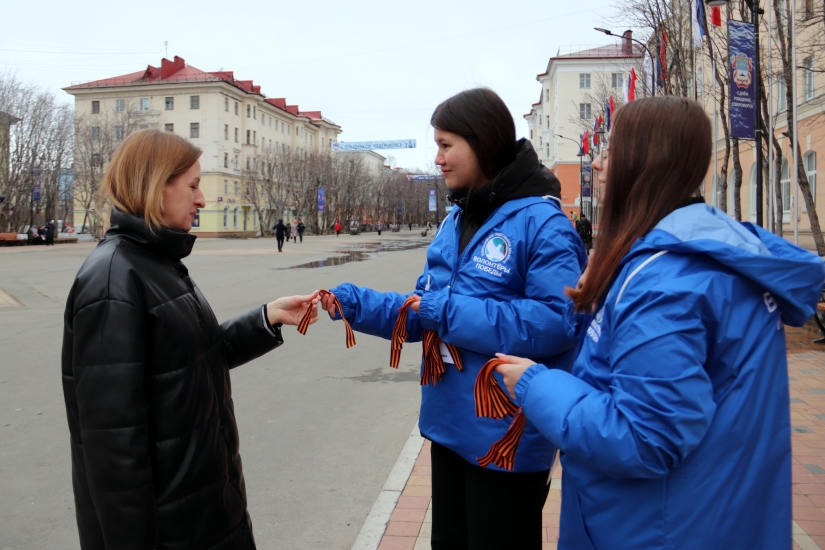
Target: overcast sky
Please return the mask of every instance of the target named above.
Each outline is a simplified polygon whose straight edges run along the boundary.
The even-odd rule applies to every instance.
[[[147,64],[159,66],[167,40],[169,57],[180,55],[191,65],[206,71],[233,70],[237,79],[253,79],[267,97],[283,97],[303,110],[318,110],[343,127],[342,141],[417,139],[418,149],[380,152],[395,157],[398,166],[426,168],[435,156],[429,119],[436,104],[463,89],[487,85],[502,96],[515,118],[519,137],[528,133],[523,116],[538,98],[541,89],[535,78],[561,46],[606,44],[611,39],[592,30],[611,15],[610,0],[589,0],[582,3],[556,0],[364,1],[313,1],[177,2],[150,0],[123,2],[78,0],[73,2],[50,0],[2,2],[3,31],[0,35],[0,72],[15,71],[21,80],[33,81],[70,101],[72,97],[59,89],[75,82],[95,80],[145,69]]]

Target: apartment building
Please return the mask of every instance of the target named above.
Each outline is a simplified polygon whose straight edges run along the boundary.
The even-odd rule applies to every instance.
[[[91,127],[91,139],[106,134],[118,141],[131,129],[155,128],[175,133],[191,141],[204,151],[200,159],[202,171],[201,187],[206,199],[206,207],[199,212],[192,231],[203,236],[254,236],[260,231],[258,213],[246,197],[245,186],[249,183],[243,173],[254,170],[260,157],[280,153],[326,153],[342,131],[341,127],[323,116],[321,111],[301,111],[297,105],[289,105],[285,98],[268,98],[252,80],[237,80],[232,71],[207,72],[186,64],[185,59],[175,56],[173,60],[162,59],[160,67],[149,66],[144,70],[124,75],[70,86],[63,90],[75,97],[75,115]],[[265,208],[277,211],[279,217],[291,218],[291,206],[284,200],[277,204],[266,204]],[[75,204],[76,217],[85,213],[81,205]],[[128,120],[129,128],[124,128],[122,120]]]
[[[617,44],[597,46],[568,46],[559,48],[556,56],[550,58],[546,71],[535,78],[541,85],[540,98],[523,117],[528,121],[530,139],[541,160],[560,180],[562,187],[562,205],[565,212],[580,212],[580,171],[581,159],[578,155],[581,134],[588,129],[592,132],[595,120],[604,110],[604,101],[612,95],[617,105],[621,103],[625,81],[631,67],[640,67],[644,48],[631,42],[632,32],[627,30]]]

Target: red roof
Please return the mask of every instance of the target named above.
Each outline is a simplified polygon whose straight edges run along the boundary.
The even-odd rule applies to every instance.
[[[254,84],[253,80],[235,80],[233,71],[226,71],[206,72],[187,64],[183,58],[176,56],[172,60],[162,59],[160,68],[149,65],[145,70],[109,78],[84,83],[70,86],[62,89],[69,91],[97,88],[107,88],[123,86],[152,85],[171,83],[198,82],[225,82],[249,94],[263,96],[260,86]],[[322,121],[335,125],[331,121],[324,119],[320,111],[300,112],[298,105],[286,105],[286,98],[271,98],[263,101],[295,116],[303,116],[314,121]]]

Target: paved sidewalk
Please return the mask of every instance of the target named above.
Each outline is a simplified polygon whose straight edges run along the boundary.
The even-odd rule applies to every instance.
[[[825,550],[825,348],[791,346],[789,341],[789,368],[793,458],[793,516],[794,550]],[[404,489],[389,520],[378,550],[429,550],[431,529],[430,442],[425,441]],[[543,511],[544,550],[556,550],[559,531],[559,517],[561,501],[561,468],[557,463],[552,473],[551,489]],[[796,336],[801,341],[810,342],[810,334],[797,332]]]

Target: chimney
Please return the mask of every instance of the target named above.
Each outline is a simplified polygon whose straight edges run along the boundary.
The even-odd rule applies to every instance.
[[[622,55],[633,56],[632,37],[632,30],[626,30],[622,36]]]

